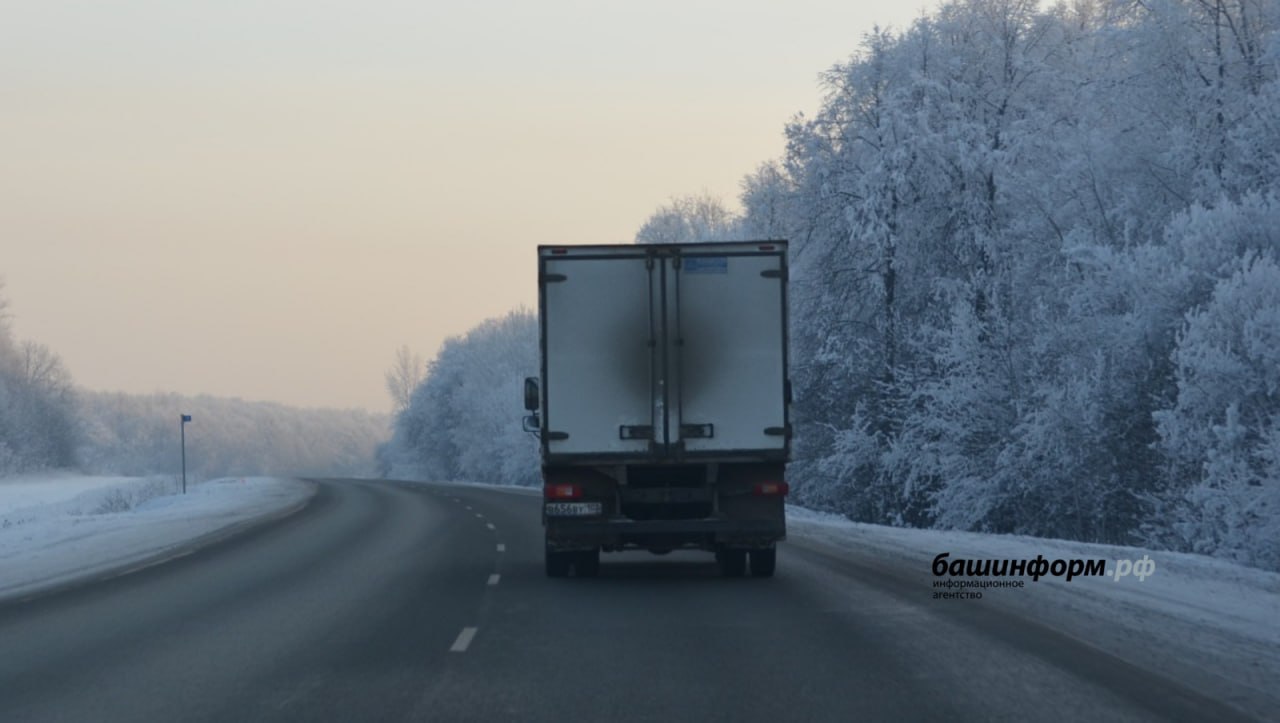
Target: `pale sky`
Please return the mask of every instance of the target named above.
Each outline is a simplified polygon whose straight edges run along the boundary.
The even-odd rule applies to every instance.
[[[784,151],[783,126],[798,112],[812,113],[820,103],[819,73],[852,54],[873,25],[903,28],[935,1],[820,2],[815,0],[474,1],[384,0],[0,0],[0,272],[17,336],[46,344],[62,356],[78,385],[105,391],[205,393],[298,405],[390,409],[382,377],[402,343],[429,358],[445,338],[522,305],[535,307],[535,246],[541,243],[628,243],[649,214],[672,197],[706,191],[735,205],[741,177]]]

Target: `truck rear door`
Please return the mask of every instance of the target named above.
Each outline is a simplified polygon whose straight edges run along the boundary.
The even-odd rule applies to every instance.
[[[728,248],[689,251],[670,259],[666,280],[668,347],[675,402],[667,423],[670,440],[682,439],[686,453],[785,450],[787,445],[785,287],[785,251],[773,246],[742,245]]]
[[[643,247],[620,251],[565,251],[560,256],[551,251],[541,257],[541,272],[544,406],[543,439],[550,455],[616,455],[648,453],[655,421],[654,395],[655,321],[651,313],[651,299],[662,290],[652,288],[654,274]]]

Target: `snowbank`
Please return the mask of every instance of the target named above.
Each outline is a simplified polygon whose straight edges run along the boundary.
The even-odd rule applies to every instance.
[[[106,577],[184,554],[199,544],[223,537],[245,526],[296,510],[312,495],[313,485],[297,480],[273,478],[226,478],[189,486],[185,496],[172,478],[94,477],[48,474],[0,479],[0,600],[25,597],[86,578]]]
[[[1148,669],[1165,671],[1179,679],[1203,681],[1205,691],[1257,712],[1256,700],[1280,698],[1274,684],[1280,672],[1280,575],[1205,556],[1020,536],[895,528],[857,523],[796,507],[788,507],[789,536],[795,541],[892,572],[920,586],[920,600],[937,605],[992,606],[1058,630]],[[948,561],[963,560],[1105,559],[1108,576],[1066,579],[1062,577],[984,578],[957,576],[956,580],[1025,580],[1022,589],[984,589],[982,600],[932,600],[934,582],[951,578],[932,574],[934,557],[949,552]],[[1115,578],[1116,560],[1139,560],[1145,555],[1156,564],[1153,573],[1141,581],[1133,575]]]

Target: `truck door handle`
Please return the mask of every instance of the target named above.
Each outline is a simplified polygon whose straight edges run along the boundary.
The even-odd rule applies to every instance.
[[[714,437],[714,424],[706,423],[708,424],[681,424],[680,429],[681,437],[686,439],[699,438],[710,438]]]

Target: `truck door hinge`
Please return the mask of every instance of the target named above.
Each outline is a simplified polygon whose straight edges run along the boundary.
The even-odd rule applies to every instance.
[[[760,272],[760,276],[767,278],[787,279],[786,268],[780,268],[778,269],[768,269]]]
[[[782,426],[778,426],[768,427],[764,429],[764,434],[768,436],[778,436],[791,437],[791,429],[790,425],[784,425]]]
[[[543,284],[561,282],[566,281],[568,277],[564,274],[554,273],[543,273],[541,280]]]

